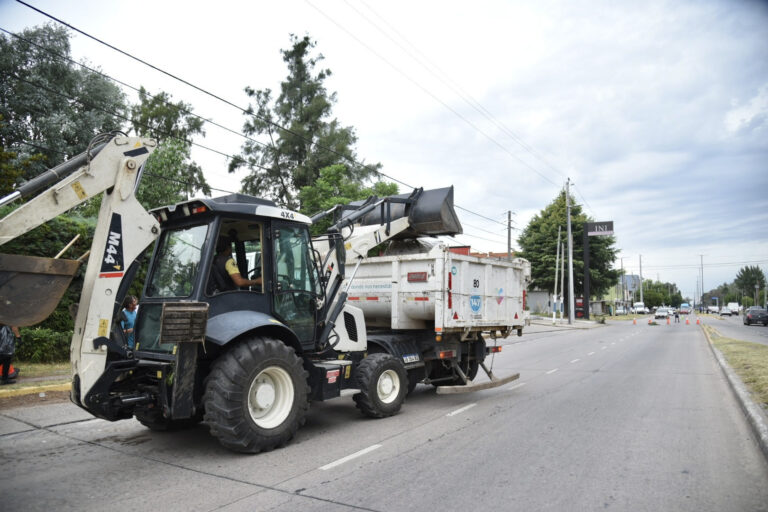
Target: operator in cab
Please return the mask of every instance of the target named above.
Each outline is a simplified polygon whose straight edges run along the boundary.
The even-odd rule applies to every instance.
[[[248,279],[242,276],[236,263],[232,255],[232,240],[228,237],[220,237],[217,243],[216,252],[211,275],[211,279],[214,285],[214,292],[219,293],[227,291],[235,290],[242,287],[257,286],[262,286],[262,277],[260,276],[255,279]]]

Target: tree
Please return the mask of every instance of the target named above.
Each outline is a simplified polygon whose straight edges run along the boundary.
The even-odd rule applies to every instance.
[[[522,251],[521,256],[531,261],[531,269],[534,287],[544,290],[554,290],[554,284],[558,226],[561,228],[561,240],[565,242],[567,221],[565,191],[562,191],[556,199],[530,221],[518,239]],[[612,268],[617,253],[614,236],[596,236],[590,238],[590,288],[592,296],[599,297],[617,282],[621,271]],[[593,220],[582,213],[580,206],[571,198],[572,231],[574,242],[574,291],[577,296],[583,293],[583,280],[584,266],[582,257],[583,251],[583,237],[584,223]]]
[[[199,165],[192,161],[190,155],[193,135],[206,136],[203,128],[204,120],[192,113],[191,106],[182,102],[173,103],[169,94],[163,92],[152,96],[141,86],[139,93],[139,103],[131,108],[131,122],[134,133],[155,138],[160,144],[147,161],[143,180],[138,193],[138,199],[147,209],[185,200],[199,189],[205,195],[211,195],[211,190]]]
[[[326,211],[338,204],[345,204],[355,201],[365,199],[372,195],[383,197],[398,194],[398,184],[377,181],[370,187],[365,187],[358,182],[347,180],[348,171],[344,165],[337,164],[320,169],[318,180],[312,185],[303,187],[298,195],[302,205],[302,212],[310,216],[322,211]],[[318,235],[325,232],[332,223],[332,219],[325,218],[312,225],[313,234]]]
[[[312,185],[320,175],[320,169],[336,164],[345,164],[345,179],[360,184],[379,169],[382,165],[367,166],[354,164],[357,160],[353,147],[357,139],[352,127],[344,127],[335,119],[330,120],[332,107],[336,100],[336,93],[328,94],[323,83],[332,73],[326,68],[313,74],[316,65],[323,59],[322,54],[311,58],[310,53],[316,44],[307,36],[300,38],[291,34],[292,48],[281,52],[289,70],[288,77],[281,84],[281,93],[272,105],[271,89],[256,90],[246,86],[245,92],[254,104],[248,106],[243,132],[248,138],[242,147],[241,154],[230,162],[229,171],[233,172],[244,166],[251,172],[242,180],[243,192],[262,197],[268,197],[285,207],[298,210],[303,208],[298,194],[304,187]],[[268,143],[260,142],[254,136],[267,136]]]
[[[766,277],[762,270],[757,266],[745,266],[738,271],[734,282],[735,287],[737,291],[749,297],[754,297],[756,284],[760,291],[766,288]]]
[[[93,137],[99,133],[120,129],[126,112],[125,97],[120,88],[102,76],[73,64],[70,58],[69,33],[63,28],[46,25],[42,27],[24,30],[20,36],[0,37],[0,113],[5,121],[0,127],[0,147],[16,153],[16,162],[29,161],[30,156],[37,154],[43,155],[23,169],[23,178],[28,179],[51,167],[84,151]]]

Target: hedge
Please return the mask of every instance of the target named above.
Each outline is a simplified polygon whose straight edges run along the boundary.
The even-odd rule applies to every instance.
[[[15,359],[31,363],[52,363],[69,361],[70,347],[73,331],[63,332],[59,332],[46,328],[21,328],[21,342],[17,344],[15,355]]]

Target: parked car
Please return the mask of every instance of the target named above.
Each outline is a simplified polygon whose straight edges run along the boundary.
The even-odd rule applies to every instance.
[[[623,306],[618,306],[617,305],[615,314],[618,315],[626,315],[627,313],[626,308]]]
[[[657,319],[665,319],[669,317],[669,313],[667,308],[663,307],[658,307],[655,312],[654,314],[654,318]]]
[[[729,308],[726,306],[725,306],[720,309],[719,314],[721,316],[728,316],[730,317],[732,313],[731,312],[730,308]]]
[[[707,309],[707,313],[718,314],[719,312],[719,310],[717,306],[708,306]]]
[[[762,323],[764,326],[768,324],[768,312],[764,308],[757,306],[753,306],[746,309],[744,313],[744,317],[743,322],[745,325],[749,325],[757,323]]]

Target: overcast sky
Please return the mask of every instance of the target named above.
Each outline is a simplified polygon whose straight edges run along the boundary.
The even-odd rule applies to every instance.
[[[236,104],[246,107],[245,86],[276,91],[288,72],[279,52],[290,46],[289,34],[311,35],[333,74],[325,85],[339,96],[333,116],[357,131],[357,154],[368,162],[382,162],[384,173],[408,185],[432,188],[454,185],[465,234],[455,241],[482,251],[507,251],[506,212],[511,209],[516,227],[521,229],[556,197],[568,178],[576,185],[571,191],[588,215],[599,221],[612,220],[625,271],[638,274],[641,254],[644,278],[676,283],[685,296],[694,298],[702,260],[705,290],[733,280],[741,266],[758,265],[768,273],[768,3],[760,1],[633,2],[599,1],[386,1],[300,0],[224,2],[135,0],[130,2],[28,0],[30,4],[87,33]],[[72,33],[73,53],[116,79],[157,92],[163,90],[194,106],[196,113],[238,131],[243,125],[242,113],[78,34]],[[212,187],[238,191],[243,174],[228,174],[226,157],[197,148],[194,153]],[[15,0],[0,0],[0,27],[15,32],[51,21]],[[203,144],[229,155],[238,155],[243,139],[209,125]]]

